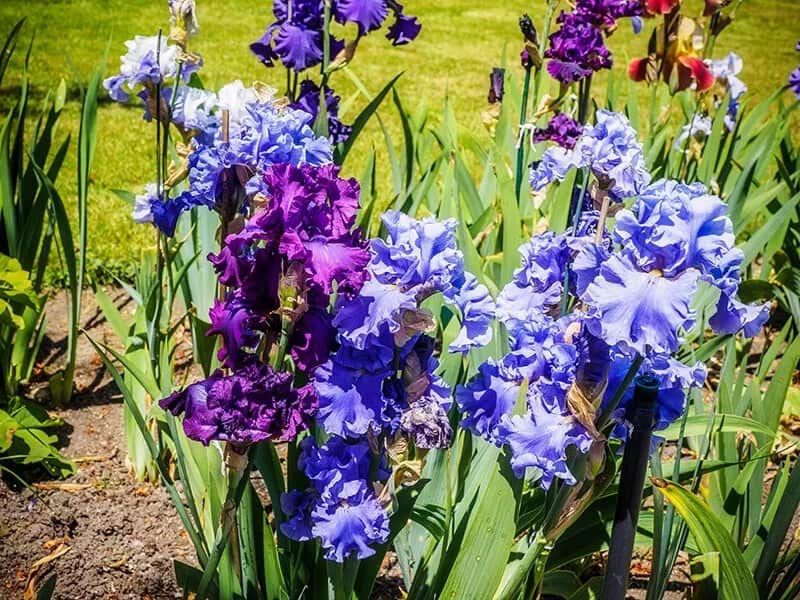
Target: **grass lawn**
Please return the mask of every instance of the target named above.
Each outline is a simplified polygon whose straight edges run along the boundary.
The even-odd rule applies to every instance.
[[[352,69],[373,93],[397,72],[404,71],[398,87],[407,109],[424,104],[437,110],[449,96],[460,124],[468,131],[482,135],[480,113],[485,107],[489,71],[506,53],[514,70],[519,47],[518,16],[527,11],[540,22],[546,2],[451,0],[408,0],[405,7],[424,24],[419,40],[408,46],[394,49],[377,31],[360,44]],[[168,31],[166,0],[59,0],[4,0],[0,5],[0,30],[3,36],[20,17],[28,16],[23,41],[35,33],[30,79],[37,97],[63,77],[69,84],[69,100],[61,121],[62,133],[71,132],[76,139],[79,103],[76,76],[85,82],[110,42],[107,75],[116,72],[124,41],[137,34],[152,35],[161,27]],[[112,193],[115,188],[137,192],[153,177],[153,128],[141,120],[141,108],[116,105],[105,98],[99,114],[99,139],[95,159],[90,200],[89,265],[92,273],[129,273],[142,247],[153,242],[152,229],[133,224],[129,207]],[[797,0],[744,0],[733,25],[721,35],[714,50],[717,58],[735,50],[744,58],[743,78],[753,100],[760,100],[785,83],[790,71],[800,60],[793,47],[800,36],[800,6]],[[250,55],[246,44],[260,36],[271,19],[271,3],[248,0],[198,0],[201,31],[190,47],[204,56],[205,64],[201,73],[207,87],[238,78],[248,83],[259,79],[280,89],[285,77],[283,69],[266,70]],[[623,68],[629,58],[646,53],[647,36],[634,36],[624,22],[609,44],[616,57],[616,68]],[[22,48],[18,50],[0,94],[0,106],[7,111],[18,91]],[[377,129],[367,130],[347,164],[356,176],[370,146],[382,144]],[[65,165],[59,185],[69,205],[74,208],[74,151]],[[345,74],[338,74],[332,84],[345,99],[356,91]],[[399,125],[388,115],[389,128],[399,134]],[[388,181],[389,173],[386,165],[378,175]],[[686,2],[700,12],[703,2]],[[367,102],[361,97],[355,104],[356,108]]]

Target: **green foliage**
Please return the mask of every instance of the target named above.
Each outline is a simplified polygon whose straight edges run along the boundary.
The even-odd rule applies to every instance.
[[[15,397],[6,405],[0,405],[0,470],[15,472],[14,463],[21,465],[41,465],[52,475],[58,477],[66,477],[75,473],[75,464],[61,456],[55,447],[58,440],[56,435],[48,433],[47,430],[63,425],[63,421],[49,417],[42,407],[30,401]]]

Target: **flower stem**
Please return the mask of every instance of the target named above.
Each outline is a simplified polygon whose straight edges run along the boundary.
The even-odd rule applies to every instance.
[[[228,470],[228,483],[226,497],[220,517],[220,523],[217,529],[213,548],[208,560],[203,567],[203,575],[197,589],[197,598],[202,599],[207,597],[206,593],[216,573],[218,565],[227,546],[236,523],[236,511],[249,480],[250,463],[247,459],[247,455],[239,453],[231,444],[227,444],[225,450],[225,460]]]
[[[574,213],[572,223],[572,236],[576,235],[582,211],[584,198],[587,190],[590,177],[590,172],[586,169],[582,169],[583,179],[581,186],[580,193],[573,210],[571,205],[570,213]],[[565,268],[564,274],[562,296],[562,303],[561,314],[566,314],[568,308],[569,294],[569,268]]]
[[[610,196],[605,192],[602,202],[594,239],[595,244],[599,245],[602,240],[602,234],[605,227],[605,221],[606,221],[610,204]]]
[[[596,424],[598,430],[601,430],[606,426],[628,388],[630,387],[638,372],[643,362],[644,358],[641,354],[637,354],[623,380],[617,389],[614,395],[609,403],[598,418]]]
[[[518,206],[521,201],[521,193],[523,176],[524,158],[526,147],[524,140],[525,132],[521,130],[520,139],[520,143],[517,149],[515,190]],[[527,67],[525,71],[519,122],[520,128],[526,123],[527,117],[527,110],[531,78],[531,68]]]

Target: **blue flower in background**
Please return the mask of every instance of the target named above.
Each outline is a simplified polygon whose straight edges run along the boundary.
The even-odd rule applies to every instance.
[[[730,96],[728,105],[726,109],[725,123],[726,127],[729,131],[733,131],[738,111],[741,98],[747,91],[747,86],[738,76],[743,67],[743,62],[741,57],[734,52],[730,52],[724,59],[716,60],[706,59],[705,62],[714,76],[716,81],[724,85]],[[718,100],[716,104],[720,104]]]
[[[544,154],[540,162],[531,172],[531,184],[534,190],[539,190],[554,181],[563,181],[569,171],[575,168],[589,167],[595,174],[605,175],[615,182],[610,191],[616,200],[637,195],[650,181],[650,175],[646,168],[642,147],[637,139],[635,131],[623,115],[604,110],[597,110],[596,115],[597,122],[594,126],[586,125],[581,136],[570,151],[558,146],[549,148]]]
[[[230,202],[239,211],[247,207],[249,196],[261,191],[264,173],[271,166],[277,164],[301,164],[320,165],[331,162],[332,156],[330,142],[315,135],[309,126],[310,116],[306,112],[290,109],[279,110],[269,102],[256,102],[245,104],[237,120],[231,120],[228,141],[221,140],[221,129],[216,130],[213,143],[206,145],[198,142],[196,150],[189,156],[189,180],[190,188],[186,193],[186,204],[193,206],[202,205],[219,210],[233,210],[222,205]]]
[[[512,318],[524,319],[526,315],[546,312],[560,303],[563,287],[563,270],[569,262],[569,250],[566,237],[549,231],[532,237],[530,241],[519,248],[519,252],[522,258],[522,265],[514,273],[512,281],[504,287],[497,299],[497,313],[500,320],[505,322]]]
[[[144,98],[146,106],[149,98],[154,98],[154,88],[158,85],[166,86],[178,77],[180,65],[180,77],[185,83],[202,65],[197,56],[183,55],[177,45],[169,44],[166,36],[136,36],[133,40],[125,41],[127,52],[121,56],[120,74],[105,79],[103,85],[113,100],[124,103],[130,100],[131,95],[139,93],[143,88],[146,93]]]

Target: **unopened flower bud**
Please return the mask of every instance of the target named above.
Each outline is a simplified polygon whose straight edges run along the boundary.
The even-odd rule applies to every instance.
[[[528,14],[523,14],[519,21],[520,29],[527,43],[537,47],[539,47],[538,34],[532,20]]]

